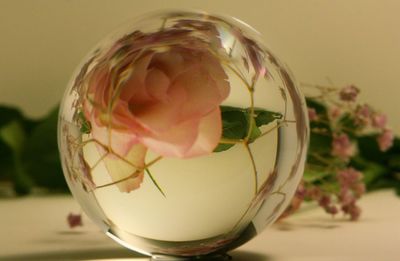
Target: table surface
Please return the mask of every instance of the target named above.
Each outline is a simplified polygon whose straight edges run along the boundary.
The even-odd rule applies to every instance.
[[[362,218],[357,222],[351,222],[339,216],[332,218],[316,207],[307,207],[296,214],[266,229],[259,235],[251,241],[230,253],[234,260],[263,261],[351,261],[364,260],[383,261],[395,261],[400,260],[400,199],[395,196],[394,192],[386,190],[368,194],[361,199],[360,204],[363,210]],[[70,212],[80,212],[80,208],[71,196],[53,196],[39,197],[32,197],[5,199],[0,199],[0,260],[121,260],[150,260],[134,254],[120,246],[101,232],[87,217],[83,217],[84,226],[71,229],[67,226],[66,217]]]

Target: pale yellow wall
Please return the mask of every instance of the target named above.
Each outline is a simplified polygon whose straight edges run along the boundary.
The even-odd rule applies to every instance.
[[[0,0],[0,102],[20,105],[28,115],[41,116],[60,99],[64,88],[74,68],[80,60],[93,45],[111,30],[129,18],[145,12],[165,8],[193,8],[223,14],[236,16],[250,24],[263,34],[268,41],[268,45],[289,65],[299,81],[325,84],[327,76],[337,85],[354,83],[362,89],[362,98],[389,114],[392,126],[400,133],[399,101],[400,93],[400,0],[313,0],[237,1],[231,0],[185,1],[175,0],[171,1],[153,0],[136,1],[126,0]]]

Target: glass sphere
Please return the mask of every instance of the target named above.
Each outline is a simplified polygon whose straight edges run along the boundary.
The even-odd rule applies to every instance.
[[[105,39],[86,57],[73,76],[62,101],[59,120],[59,144],[65,176],[71,191],[88,216],[111,237],[126,247],[144,254],[182,257],[211,255],[228,251],[248,241],[277,219],[291,199],[302,176],[308,139],[308,124],[304,99],[287,69],[263,44],[257,32],[238,20],[194,12],[164,12],[146,16],[129,23]]]

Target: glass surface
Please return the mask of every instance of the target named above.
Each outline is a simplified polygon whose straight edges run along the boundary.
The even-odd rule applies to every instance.
[[[194,12],[164,12],[145,16],[127,24],[102,41],[81,63],[68,86],[60,109],[59,126],[59,144],[65,176],[71,191],[89,217],[112,238],[126,247],[147,255],[196,256],[223,253],[248,241],[277,219],[291,199],[302,175],[308,138],[308,126],[304,100],[290,74],[278,59],[263,45],[257,32],[235,19]]]

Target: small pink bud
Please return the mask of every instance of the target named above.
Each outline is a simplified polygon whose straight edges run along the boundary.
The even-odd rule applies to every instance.
[[[308,116],[310,121],[317,121],[318,119],[318,115],[315,109],[313,108],[308,108]]]
[[[342,88],[339,94],[339,96],[342,101],[354,102],[356,99],[360,91],[359,90],[356,86],[352,85],[345,86],[347,87]]]
[[[336,107],[333,107],[330,111],[330,115],[332,119],[333,120],[337,119],[342,113],[341,109],[340,108],[335,106]]]
[[[360,125],[364,126],[369,125],[371,116],[372,110],[369,105],[365,104],[363,105],[361,105],[357,106],[355,113],[356,121],[357,124]]]
[[[332,143],[332,152],[331,152],[333,156],[336,156],[344,160],[348,160],[348,158],[354,156],[356,149],[354,145],[350,140],[347,134],[343,133],[339,135],[334,135]]]
[[[393,131],[389,129],[385,129],[381,135],[377,137],[378,144],[381,151],[387,151],[393,144],[394,136]]]
[[[387,121],[387,116],[383,114],[377,113],[379,114],[375,114],[372,118],[372,125],[373,127],[382,129],[385,128]]]
[[[68,213],[70,214],[67,217],[67,221],[70,228],[73,228],[79,226],[83,226],[82,219],[81,215],[79,214]]]

